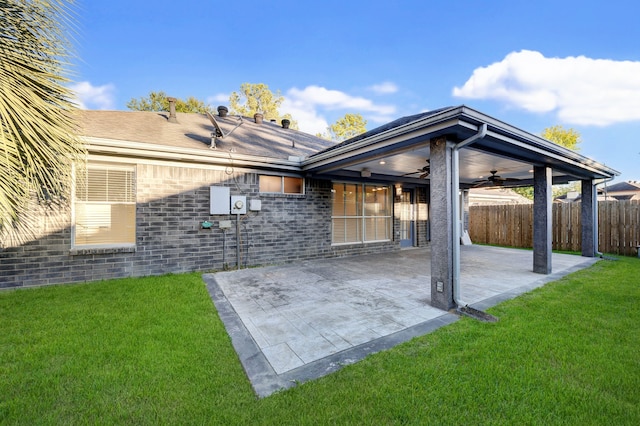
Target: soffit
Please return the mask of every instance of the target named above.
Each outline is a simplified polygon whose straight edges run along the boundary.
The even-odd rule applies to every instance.
[[[311,174],[329,174],[356,177],[363,172],[381,180],[419,183],[420,169],[426,165],[426,159],[430,158],[429,139],[444,136],[452,142],[460,142],[476,134],[483,123],[487,125],[488,130],[485,137],[460,150],[460,182],[463,187],[473,186],[475,181],[485,178],[495,169],[501,177],[519,179],[519,182],[510,182],[510,186],[531,185],[533,166],[547,166],[553,169],[554,184],[583,179],[598,179],[616,176],[618,172],[581,155],[467,107],[462,106],[437,110],[432,115],[426,114],[420,115],[413,121],[401,119],[399,127],[386,126],[332,148],[314,155],[304,162],[303,168]]]

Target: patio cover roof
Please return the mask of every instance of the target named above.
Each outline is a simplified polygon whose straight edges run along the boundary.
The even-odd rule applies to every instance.
[[[553,184],[585,179],[592,180],[605,179],[620,175],[617,171],[582,155],[463,105],[454,107],[448,107],[401,118],[312,155],[303,161],[302,169],[310,174],[324,174],[348,177],[359,177],[363,170],[371,173],[372,178],[391,181],[424,183],[417,172],[430,157],[429,141],[433,138],[445,136],[452,142],[457,143],[477,134],[483,123],[487,125],[486,135],[460,151],[460,183],[462,188],[473,186],[475,181],[487,176],[491,170],[497,170],[500,176],[519,180],[509,182],[510,186],[527,186],[533,183],[532,166],[544,166],[553,168]]]

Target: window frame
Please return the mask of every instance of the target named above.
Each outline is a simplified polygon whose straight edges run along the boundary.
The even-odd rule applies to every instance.
[[[331,245],[334,246],[375,243],[393,241],[393,201],[392,186],[385,184],[378,184],[370,182],[358,182],[332,181],[332,188],[331,232]],[[355,200],[355,214],[335,215],[336,199],[336,185],[343,185],[343,194],[347,184],[355,186],[356,191]],[[373,187],[382,188],[386,189],[385,214],[367,214],[367,209],[369,204],[367,201],[367,187]],[[344,241],[336,242],[334,238],[335,232],[336,220],[340,220],[344,223],[355,220],[357,223],[355,230],[356,240],[352,241]],[[384,220],[385,238],[368,239],[368,233],[370,230],[367,226],[369,222],[374,221],[374,223],[380,219]],[[344,210],[347,214],[347,204],[344,202]],[[349,227],[345,225],[345,237]],[[372,229],[377,233],[378,229],[375,225]]]
[[[269,194],[292,195],[305,195],[305,181],[304,177],[283,175],[278,175],[258,174],[258,190],[260,194]],[[263,191],[260,186],[261,186],[261,179],[265,177],[270,178],[280,178],[280,191]],[[298,179],[300,182],[300,192],[285,192],[286,187],[285,180],[288,179]]]
[[[135,164],[123,163],[97,162],[88,161],[85,165],[82,170],[74,166],[72,190],[71,217],[71,247],[72,253],[78,252],[83,254],[88,250],[135,249],[136,245],[137,229],[137,170]],[[129,206],[128,209],[133,208],[133,214],[127,219],[131,221],[128,225],[133,228],[133,241],[114,241],[103,243],[78,243],[78,224],[79,214],[78,210],[81,205],[88,206],[92,205],[97,206]],[[89,200],[89,171],[92,170],[105,170],[122,171],[130,173],[126,180],[125,185],[130,187],[130,193],[124,196],[125,200]],[[86,199],[81,199],[78,196],[79,179],[86,179],[82,184],[87,188]],[[107,177],[104,184],[108,186],[109,181]],[[109,232],[113,232],[110,228]]]

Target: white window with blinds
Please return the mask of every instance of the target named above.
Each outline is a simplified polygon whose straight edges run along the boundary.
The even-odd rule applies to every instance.
[[[382,241],[390,240],[392,224],[391,207],[391,191],[389,186],[367,184],[345,183],[334,182],[332,192],[332,244],[343,244]]]
[[[88,163],[86,169],[77,171],[75,181],[73,219],[74,226],[73,235],[73,247],[80,248],[124,247],[135,245],[136,202],[135,171],[135,166],[129,165],[98,163]]]

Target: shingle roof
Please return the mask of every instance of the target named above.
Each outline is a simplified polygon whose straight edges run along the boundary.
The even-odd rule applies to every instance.
[[[626,181],[624,182],[620,182],[613,185],[607,187],[606,190],[608,193],[617,192],[627,192],[632,191],[630,192],[640,191],[640,182],[636,181]]]
[[[185,148],[210,150],[211,134],[216,131],[208,118],[203,114],[177,113],[177,123],[168,122],[168,112],[114,111],[85,110],[80,112],[80,131],[83,136],[153,144]],[[239,117],[233,116],[221,117],[215,117],[226,137],[217,140],[217,150],[229,151],[233,148],[238,153],[265,157],[286,159],[290,156],[305,157],[335,144],[335,143],[292,129],[285,129],[275,123],[265,121],[259,125],[251,118],[244,117],[240,126],[235,128],[240,122]]]
[[[435,115],[443,111],[451,109],[453,107],[446,107],[400,118],[371,130],[359,135],[327,148],[317,154],[330,151],[356,142],[363,139],[388,131],[424,118]]]

